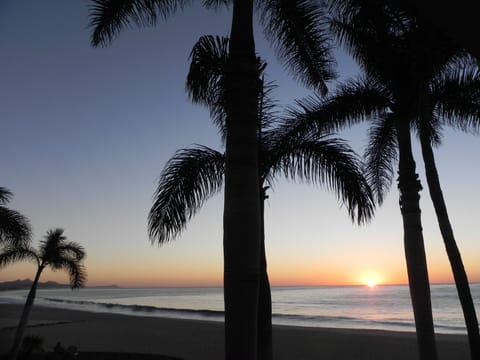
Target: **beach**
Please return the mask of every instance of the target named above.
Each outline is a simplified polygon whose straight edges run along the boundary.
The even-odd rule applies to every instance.
[[[206,321],[136,316],[59,309],[47,307],[34,306],[26,333],[41,336],[44,340],[44,349],[51,350],[58,341],[65,347],[72,345],[77,347],[80,352],[114,352],[159,354],[177,357],[187,360],[222,360],[224,352],[223,323]],[[342,329],[332,329],[308,327],[274,326],[274,355],[276,360],[305,359],[345,360],[390,359],[417,359],[415,334],[411,333],[374,330]],[[437,334],[439,356],[440,360],[467,360],[469,356],[466,336],[457,335]],[[22,306],[10,304],[0,304],[0,353],[6,352],[12,340],[15,326],[19,318]]]

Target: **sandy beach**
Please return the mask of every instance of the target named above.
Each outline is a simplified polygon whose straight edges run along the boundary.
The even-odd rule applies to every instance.
[[[65,347],[73,345],[82,351],[143,353],[168,355],[182,358],[186,360],[223,360],[223,324],[216,322],[133,316],[65,310],[42,307],[34,307],[26,333],[38,335],[44,339],[44,347],[50,351],[58,341]],[[274,326],[274,354],[276,360],[297,360],[322,359],[326,360],[417,359],[415,335],[411,333],[368,330],[312,328],[304,327]],[[465,360],[469,358],[466,336],[437,334],[439,354],[441,360]],[[1,304],[0,309],[0,353],[6,352],[12,340],[14,329],[22,306]]]

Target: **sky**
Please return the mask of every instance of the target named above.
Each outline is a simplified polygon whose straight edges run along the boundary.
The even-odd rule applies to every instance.
[[[222,282],[222,227],[223,193],[209,200],[176,240],[162,246],[152,245],[147,234],[147,218],[160,171],[177,149],[200,143],[221,150],[220,138],[205,109],[190,103],[184,90],[190,50],[200,35],[228,35],[231,15],[227,10],[215,12],[192,6],[151,28],[125,30],[109,47],[91,48],[87,1],[44,0],[0,0],[0,89],[1,161],[0,184],[15,193],[9,206],[29,217],[34,231],[34,246],[38,244],[48,229],[63,227],[67,238],[85,247],[87,254],[88,285],[153,286],[220,286]],[[266,240],[269,276],[273,285],[343,285],[377,283],[406,283],[402,225],[398,204],[398,193],[394,184],[384,204],[367,226],[353,225],[335,195],[322,188],[279,180],[266,203]],[[480,282],[480,236],[478,230],[479,179],[478,153],[480,138],[446,130],[442,146],[436,151],[438,168],[456,237],[470,280]],[[430,278],[433,283],[452,282],[452,277],[428,193],[425,189],[421,194],[422,217]],[[274,52],[257,25],[256,32],[257,53],[268,61],[266,76],[277,83],[275,95],[282,108],[314,92],[297,83],[276,59]],[[34,277],[34,264],[22,263],[0,269],[0,282]],[[360,154],[367,139],[365,126],[361,125],[339,134]],[[339,48],[336,53],[341,80],[355,76],[358,70],[353,61]],[[46,271],[41,279],[68,282],[66,273]],[[425,184],[422,161],[414,140],[417,166],[421,181]]]

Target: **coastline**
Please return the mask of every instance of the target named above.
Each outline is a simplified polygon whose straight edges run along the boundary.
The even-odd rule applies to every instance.
[[[179,357],[188,360],[199,359],[222,360],[224,355],[223,323],[211,321],[134,316],[60,309],[37,306],[33,307],[26,333],[41,336],[44,340],[44,349],[51,350],[58,341],[65,347],[72,345],[76,346],[80,352],[115,352],[157,354]],[[326,360],[343,359],[365,360],[370,359],[418,359],[415,334],[410,332],[395,332],[391,331],[303,327],[275,325],[273,330],[274,344],[274,356],[275,360],[299,359],[310,360],[321,358]],[[437,334],[439,356],[440,360],[469,360],[468,344],[466,335]],[[12,341],[15,326],[23,306],[10,304],[0,304],[0,353],[5,353]]]

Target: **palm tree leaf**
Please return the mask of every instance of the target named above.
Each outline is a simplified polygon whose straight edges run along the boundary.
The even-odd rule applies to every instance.
[[[447,65],[443,71],[431,81],[430,88],[431,94],[434,104],[434,114],[440,123],[453,127],[462,131],[477,134],[480,129],[480,72],[477,63],[470,58],[464,58],[453,62]]]
[[[152,26],[157,23],[159,18],[167,18],[177,10],[192,1],[190,0],[91,0],[91,4],[89,8],[91,20],[89,26],[93,28],[92,39],[92,46],[105,45],[111,42],[124,28],[129,28],[133,25],[139,27]]]
[[[31,238],[31,227],[28,219],[24,216],[18,212],[10,209],[0,205],[0,243],[22,243],[29,242]]]
[[[305,134],[309,134],[317,133],[322,136],[326,132],[338,131],[360,123],[368,119],[374,119],[380,117],[391,105],[388,91],[377,81],[370,79],[361,79],[349,80],[338,87],[333,95],[324,98],[316,97],[310,97],[296,101],[296,106],[287,108],[287,115],[284,120],[278,131],[279,136],[285,138],[292,137],[296,134],[301,137]]]
[[[174,239],[186,226],[187,221],[193,217],[206,200],[221,190],[223,183],[225,160],[224,155],[212,149],[202,146],[196,146],[195,148],[181,149],[169,160],[161,174],[154,196],[154,202],[148,216],[148,230],[151,241],[160,244]]]
[[[385,195],[388,191],[394,179],[396,165],[398,158],[397,151],[398,147],[396,134],[396,130],[392,116],[386,116],[385,118],[375,121],[369,130],[369,141],[366,148],[364,156],[366,160],[366,177],[376,197],[377,203],[382,204]]]
[[[59,253],[64,257],[75,259],[76,261],[80,261],[84,259],[86,255],[86,253],[84,247],[79,244],[75,242],[66,242],[59,246]]]
[[[327,92],[326,82],[335,78],[335,74],[333,70],[335,63],[332,53],[332,45],[327,34],[327,24],[322,5],[318,1],[298,0],[293,1],[287,0],[264,0],[256,2],[261,12],[261,20],[264,26],[264,31],[268,39],[273,43],[277,53],[280,58],[297,78],[307,85],[314,87],[324,94]]]
[[[211,118],[220,130],[222,137],[225,137],[225,122],[226,116],[223,89],[224,89],[223,80],[228,54],[228,43],[229,41],[227,37],[213,36],[210,35],[201,37],[194,46],[190,55],[191,62],[187,77],[186,88],[188,95],[193,102],[209,107]]]
[[[373,215],[374,208],[373,197],[367,182],[361,171],[362,165],[360,160],[345,142],[336,138],[320,137],[316,135],[312,137],[305,137],[293,142],[289,140],[274,145],[275,151],[271,151],[272,155],[267,161],[271,166],[270,170],[272,178],[276,173],[281,172],[288,178],[294,181],[298,179],[310,183],[321,185],[334,192],[346,207],[351,218],[359,223],[367,222]]]
[[[28,260],[32,260],[36,261],[39,266],[40,260],[36,250],[28,246],[22,245],[6,245],[0,254],[0,268],[4,267],[11,264],[21,261]]]
[[[273,97],[273,93],[277,86],[273,81],[269,82],[265,82],[264,77],[261,78],[262,83],[259,102],[259,114],[262,132],[268,131],[270,129],[274,126],[279,116],[278,111],[278,101]]]
[[[7,204],[11,199],[13,197],[13,193],[11,191],[4,187],[0,187],[0,204],[3,205]]]
[[[203,4],[205,8],[210,9],[210,8],[216,10],[222,7],[227,7],[227,9],[232,2],[232,0],[203,0]]]
[[[87,273],[85,268],[83,264],[79,262],[76,258],[70,258],[66,257],[58,259],[53,265],[49,264],[56,270],[66,270],[69,275],[69,282],[72,289],[80,288],[84,286],[87,280]]]
[[[385,74],[391,74],[390,70],[402,65],[408,64],[411,59],[411,54],[407,51],[399,51],[404,44],[405,36],[415,25],[415,20],[405,12],[387,2],[379,0],[334,0],[329,3],[332,16],[330,23],[330,29],[339,41],[355,59],[367,76],[380,77]],[[382,78],[384,84],[392,78]]]

